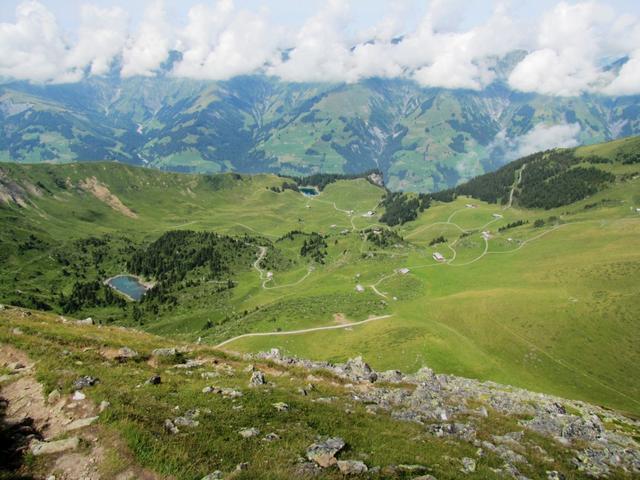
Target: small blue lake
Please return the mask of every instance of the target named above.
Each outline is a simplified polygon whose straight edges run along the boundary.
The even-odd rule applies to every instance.
[[[108,280],[108,285],[138,302],[143,297],[147,290],[147,287],[140,283],[136,277],[125,275],[119,275]]]
[[[300,187],[299,189],[300,193],[301,193],[306,196],[316,196],[320,193],[319,192],[315,187]]]

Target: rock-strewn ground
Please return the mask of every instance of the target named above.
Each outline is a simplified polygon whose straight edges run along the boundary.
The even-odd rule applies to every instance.
[[[205,345],[183,344],[129,329],[71,322],[55,315],[13,308],[0,311],[0,398],[0,479],[4,474],[61,479],[161,478],[172,479],[328,479],[357,478],[373,480],[541,479],[545,480],[602,478],[631,479],[640,477],[640,423],[605,408],[492,383],[438,374],[426,368],[412,374],[373,371],[360,357],[339,365],[287,357],[276,350],[243,358]]]
[[[485,382],[443,374],[435,374],[430,368],[423,368],[413,374],[404,374],[398,371],[375,372],[360,357],[338,365],[325,362],[316,362],[282,355],[278,349],[249,357],[255,359],[271,361],[279,365],[315,370],[325,370],[353,383],[351,387],[353,400],[367,404],[367,409],[373,413],[379,410],[389,412],[397,419],[424,424],[427,431],[438,437],[455,437],[471,443],[480,449],[497,453],[505,462],[503,470],[506,475],[519,477],[518,465],[527,464],[521,432],[494,437],[492,442],[478,440],[474,418],[488,417],[490,411],[521,418],[520,426],[553,439],[574,452],[573,462],[576,469],[594,477],[607,477],[613,469],[619,468],[640,477],[640,444],[637,436],[626,432],[639,432],[640,422],[610,410],[580,401],[574,401],[491,382]],[[465,422],[456,421],[463,414]],[[617,430],[610,429],[610,425],[617,425]],[[546,455],[539,446],[537,452]]]

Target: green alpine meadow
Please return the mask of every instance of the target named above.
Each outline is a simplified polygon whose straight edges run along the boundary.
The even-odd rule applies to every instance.
[[[431,194],[394,193],[384,188],[378,171],[351,176],[286,177],[273,175],[177,174],[107,162],[60,165],[3,165],[1,174],[2,270],[0,274],[3,353],[7,368],[2,391],[21,381],[41,381],[43,395],[72,400],[77,390],[91,400],[92,435],[107,435],[111,455],[127,454],[134,469],[148,469],[161,477],[204,478],[209,470],[244,478],[340,477],[344,469],[298,460],[317,436],[342,439],[348,447],[338,460],[362,462],[373,478],[416,478],[399,465],[415,464],[437,478],[458,478],[465,457],[479,478],[499,478],[505,449],[487,439],[518,433],[515,466],[522,475],[543,478],[547,468],[577,479],[594,473],[633,478],[633,454],[619,465],[605,459],[576,465],[563,431],[572,422],[596,422],[599,435],[612,432],[637,441],[640,386],[637,316],[640,253],[633,248],[640,232],[640,137],[588,147],[552,150],[532,155],[455,188]],[[427,405],[416,407],[413,397],[426,377],[446,384]],[[51,467],[47,457],[26,451],[23,469],[42,473]],[[547,400],[562,407],[560,431],[549,430]],[[108,456],[97,470],[104,477],[124,473]],[[172,422],[186,412],[199,415],[167,431],[164,420]],[[518,406],[496,402],[494,389],[517,398]],[[75,381],[86,377],[100,380],[96,385],[76,390]],[[574,442],[590,442],[580,426]],[[136,301],[130,295],[132,286],[143,291]],[[427,433],[451,425],[451,433]],[[535,447],[554,459],[548,465]],[[106,401],[111,405],[100,414],[95,410]],[[128,279],[119,291],[115,278]],[[536,438],[522,441],[521,432]]]
[[[0,3],[0,480],[640,480],[640,3],[629,0],[467,1],[318,0],[314,2],[226,0],[5,0]]]

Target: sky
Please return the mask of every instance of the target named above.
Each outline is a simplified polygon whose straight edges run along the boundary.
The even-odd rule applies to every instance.
[[[0,0],[0,77],[42,83],[69,83],[108,73],[116,63],[122,77],[154,76],[174,49],[182,53],[182,59],[173,65],[172,76],[205,80],[225,80],[238,75],[262,73],[293,82],[356,82],[369,77],[408,78],[426,87],[481,90],[496,79],[496,61],[515,50],[526,51],[506,80],[514,90],[568,97],[581,94],[626,95],[640,94],[640,1],[625,0],[591,1],[421,0],[127,0]],[[619,69],[606,68],[611,62],[623,58],[627,60]]]

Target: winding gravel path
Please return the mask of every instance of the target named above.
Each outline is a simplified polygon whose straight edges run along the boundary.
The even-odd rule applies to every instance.
[[[382,316],[372,317],[362,321],[345,324],[311,328],[298,330],[273,332],[251,333],[240,335],[227,340],[215,346],[215,348],[220,348],[242,338],[256,337],[279,336],[303,334],[312,332],[333,330],[344,329],[390,318],[394,315],[384,315]]]

